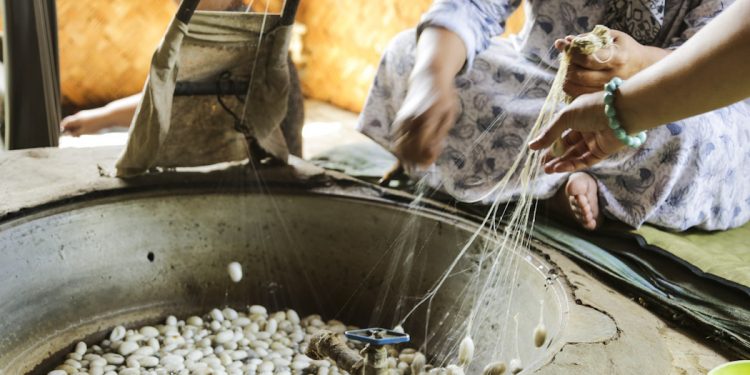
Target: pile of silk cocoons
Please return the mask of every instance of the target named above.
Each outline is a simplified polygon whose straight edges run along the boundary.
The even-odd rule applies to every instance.
[[[328,330],[342,335],[345,330],[358,329],[335,320],[324,322],[319,315],[312,315],[301,319],[293,309],[269,314],[264,306],[256,305],[249,307],[245,313],[230,308],[214,309],[203,317],[193,316],[183,321],[170,315],[163,324],[130,329],[120,326],[114,328],[108,338],[96,345],[87,346],[84,342],[78,343],[73,352],[67,355],[67,359],[47,375],[181,375],[310,374],[327,375],[348,374],[329,360],[313,360],[304,355],[311,337],[320,330]],[[411,374],[410,367],[416,356],[424,365],[424,356],[412,349],[406,348],[399,352],[394,349],[389,352],[388,364],[394,374]],[[360,345],[350,341],[346,344],[353,348],[362,349]]]

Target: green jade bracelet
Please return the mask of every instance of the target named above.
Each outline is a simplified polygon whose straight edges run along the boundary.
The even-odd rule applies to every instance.
[[[622,127],[617,117],[616,109],[614,105],[615,93],[624,81],[618,77],[614,77],[606,84],[604,86],[605,96],[604,94],[605,114],[608,118],[609,126],[613,131],[616,138],[626,145],[632,148],[637,148],[643,145],[647,138],[646,132],[642,131],[633,136],[627,134],[627,133]]]

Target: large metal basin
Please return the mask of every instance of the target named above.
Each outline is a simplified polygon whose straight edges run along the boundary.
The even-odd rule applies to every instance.
[[[0,374],[42,373],[49,369],[50,358],[58,358],[78,340],[97,341],[116,324],[135,325],[159,320],[170,314],[181,316],[206,312],[217,305],[243,306],[262,303],[271,309],[291,307],[305,314],[316,313],[360,326],[393,324],[395,299],[379,300],[390,257],[389,248],[408,225],[422,247],[408,276],[412,303],[437,280],[478,225],[441,210],[408,211],[404,205],[373,199],[359,199],[300,193],[259,194],[235,192],[215,193],[161,190],[90,199],[53,207],[0,223],[0,361]],[[471,373],[476,373],[491,360],[520,357],[527,370],[543,366],[572,337],[585,341],[584,336],[567,323],[580,307],[569,303],[570,293],[551,266],[532,253],[514,255],[518,266],[517,283],[509,287],[514,298],[502,302],[510,315],[520,314],[518,330],[501,311],[483,316],[472,330],[478,353]],[[425,342],[425,324],[429,324],[427,350],[438,361],[450,362],[463,335],[471,300],[464,297],[476,266],[476,248],[460,265],[432,301],[428,322],[425,304],[405,325],[418,346]],[[542,349],[533,347],[532,332],[539,320],[539,305],[544,300],[544,319],[550,338]],[[238,285],[230,282],[225,265],[235,260],[244,265],[245,277]],[[385,307],[377,322],[371,322],[377,304]]]

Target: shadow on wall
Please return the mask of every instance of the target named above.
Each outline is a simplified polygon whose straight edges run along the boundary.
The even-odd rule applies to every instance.
[[[76,0],[57,0],[58,9],[61,68],[61,81],[64,107],[72,109],[94,107],[137,92],[142,89],[152,55],[176,9],[174,0],[134,0],[111,2],[84,2]],[[386,0],[378,1],[356,0],[342,2],[338,0],[302,0],[297,19],[304,27],[302,56],[296,62],[300,65],[303,89],[307,97],[326,101],[341,107],[358,112],[362,107],[382,53],[390,39],[400,31],[413,27],[418,23],[420,15],[428,8],[433,0]],[[518,11],[508,23],[508,31],[518,31],[523,21],[522,13]],[[257,10],[265,10],[266,0],[243,0]],[[281,0],[269,0],[269,11],[276,12],[280,9]]]

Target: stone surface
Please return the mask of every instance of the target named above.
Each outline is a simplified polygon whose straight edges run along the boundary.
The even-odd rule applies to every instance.
[[[589,325],[592,330],[602,332],[615,328],[614,336],[595,342],[584,342],[567,344],[555,357],[554,361],[535,373],[540,374],[573,374],[577,373],[596,374],[704,374],[712,368],[727,361],[725,357],[688,334],[671,328],[662,320],[649,312],[643,307],[595,279],[569,259],[554,251],[543,251],[550,256],[550,260],[563,270],[570,283],[576,288],[574,293],[582,306],[590,306],[609,315],[617,326],[603,329],[602,324],[606,326],[611,323],[602,319],[592,320],[583,319],[577,323]]]
[[[186,174],[164,173],[125,180],[112,177],[114,173],[114,165],[122,150],[121,146],[108,147],[63,149],[47,148],[5,152],[0,152],[0,196],[0,220],[9,215],[47,203],[76,197],[98,191],[107,191],[139,186],[150,186],[184,180]],[[306,163],[294,157],[290,157],[290,165],[299,164],[299,168],[294,167],[276,168],[265,177],[287,179],[293,176],[301,181],[312,180],[322,175],[323,170]],[[188,174],[199,180],[204,178],[212,180],[214,171],[234,165],[228,163],[206,168],[187,168]],[[237,168],[233,168],[236,173],[243,173]]]

